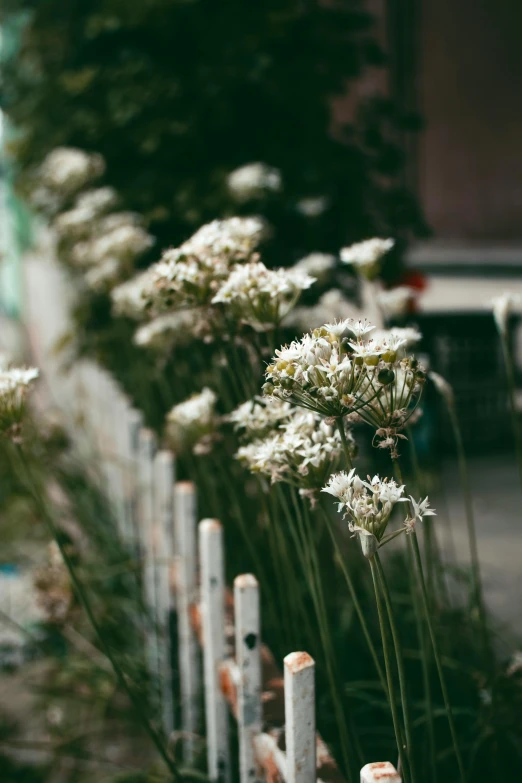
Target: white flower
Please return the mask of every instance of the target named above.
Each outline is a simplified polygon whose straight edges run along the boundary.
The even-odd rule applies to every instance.
[[[282,185],[282,178],[279,169],[271,167],[261,162],[247,164],[236,169],[230,173],[227,179],[227,185],[232,195],[237,201],[242,202],[261,197],[268,192],[280,192]]]
[[[146,305],[147,297],[153,284],[153,269],[152,267],[114,288],[111,292],[112,306],[113,315],[121,317],[126,317],[135,320],[143,319],[147,314]]]
[[[268,430],[268,436],[259,438],[237,450],[236,458],[251,471],[268,476],[272,482],[285,481],[306,490],[318,491],[330,473],[337,466],[343,456],[343,446],[339,431],[314,412],[305,412],[292,407],[277,429]],[[351,453],[355,456],[355,444],[349,430],[344,430]]]
[[[298,201],[296,205],[296,211],[306,217],[313,218],[318,217],[328,209],[329,205],[329,199],[325,196],[304,198]]]
[[[331,254],[316,252],[308,255],[297,261],[293,268],[304,272],[319,280],[326,278],[336,265],[336,257]]]
[[[506,335],[508,320],[513,308],[521,304],[521,298],[518,294],[514,294],[510,292],[504,292],[503,294],[493,299],[491,303],[493,314],[497,328],[502,335]]]
[[[167,416],[167,436],[176,454],[180,454],[190,449],[194,454],[202,454],[210,451],[217,426],[217,417],[215,412],[216,394],[206,386],[201,392],[193,395],[183,402],[173,407]]]
[[[422,522],[424,517],[436,515],[436,511],[430,507],[428,496],[423,500],[416,501],[410,494],[409,500],[410,502],[411,513],[405,521],[404,526],[408,534],[412,533],[417,522]]]
[[[140,227],[127,222],[109,229],[106,233],[102,233],[85,242],[78,242],[71,251],[71,259],[74,264],[80,266],[92,266],[111,257],[117,259],[123,264],[129,264],[154,244],[154,238]]]
[[[207,342],[211,339],[214,320],[210,312],[199,308],[181,310],[161,315],[144,324],[135,332],[133,340],[136,345],[165,353],[170,352],[175,345],[183,345],[194,339],[201,339]]]
[[[378,302],[383,311],[386,318],[402,317],[408,313],[411,305],[415,300],[417,296],[417,290],[409,286],[398,286],[388,290],[380,291],[377,296]]]
[[[376,550],[385,533],[392,511],[397,503],[408,501],[403,497],[404,491],[404,485],[398,485],[393,479],[381,478],[377,475],[364,481],[352,470],[348,473],[342,473],[331,476],[327,484],[322,491],[331,494],[339,500],[339,511],[345,511],[344,516],[349,517],[349,527],[351,532],[360,534],[361,542],[365,556],[371,556]]]
[[[266,225],[261,219],[254,217],[234,217],[224,220],[217,220],[203,226],[188,240],[179,247],[165,251],[160,260],[151,269],[153,284],[148,292],[147,303],[152,312],[157,314],[174,308],[208,304],[228,275],[233,264],[256,258],[254,251],[266,233]]]
[[[354,244],[347,248],[343,248],[340,252],[341,262],[348,264],[353,264],[357,271],[370,279],[374,278],[379,274],[382,259],[385,255],[394,245],[394,239],[389,239],[374,238]]]
[[[277,351],[266,371],[267,382],[263,388],[265,394],[279,398],[330,417],[341,417],[355,413],[376,429],[376,434],[397,440],[398,433],[405,425],[417,406],[425,376],[415,359],[402,357],[399,352],[403,345],[403,338],[389,331],[378,340],[364,340],[373,327],[369,322],[348,320],[338,324],[326,324]],[[347,329],[355,335],[353,342],[340,337]]]
[[[103,158],[96,154],[89,154],[80,149],[64,147],[59,147],[48,154],[40,168],[40,177],[44,186],[65,196],[73,194],[104,173],[105,165]]]
[[[315,280],[303,271],[292,269],[269,270],[262,262],[252,262],[235,266],[212,300],[213,304],[224,304],[237,318],[258,328],[279,324],[296,302],[302,290],[309,288]]]
[[[110,290],[120,279],[121,275],[121,266],[120,261],[116,258],[109,257],[104,259],[96,266],[92,267],[85,272],[84,280],[88,287],[95,291],[102,292]]]
[[[522,671],[522,651],[515,651],[513,654],[506,670],[506,676],[510,677],[515,675]]]
[[[61,214],[54,220],[53,225],[59,235],[70,240],[85,238],[97,230],[103,230],[97,220],[117,203],[117,192],[109,186],[87,191],[78,196],[74,208]]]
[[[270,431],[275,429],[283,422],[289,419],[295,411],[294,407],[288,403],[277,399],[270,400],[260,397],[256,397],[243,403],[224,418],[234,425],[234,429],[249,438],[261,438],[267,435]]]
[[[25,401],[30,387],[39,375],[38,368],[2,368],[0,372],[0,434],[9,438],[15,442],[19,441],[21,425],[25,411]]]
[[[118,198],[116,191],[111,187],[105,186],[98,188],[89,190],[82,193],[77,197],[75,207],[80,210],[86,210],[96,217],[105,213],[117,204]]]

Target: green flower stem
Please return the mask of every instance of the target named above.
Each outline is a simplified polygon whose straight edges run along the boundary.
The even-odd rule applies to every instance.
[[[466,779],[462,757],[458,743],[458,739],[448,692],[436,636],[434,626],[432,621],[420,550],[415,530],[411,533],[415,561],[420,582],[423,605],[437,669],[446,712],[455,754],[457,761],[461,782],[465,783]]]
[[[515,442],[516,455],[520,482],[522,488],[522,440],[516,407],[516,388],[512,356],[510,352],[506,333],[499,329],[499,333],[501,342],[508,388],[509,402],[513,433]]]
[[[428,645],[427,632],[423,618],[422,608],[420,604],[415,575],[414,556],[412,546],[411,537],[407,535],[408,548],[410,592],[412,596],[417,632],[417,636],[421,654],[422,675],[424,691],[425,713],[427,732],[429,760],[429,769],[430,779],[435,783],[438,777],[437,773],[435,732],[433,716],[433,705],[430,675],[431,651]]]
[[[353,466],[352,460],[349,447],[346,436],[344,425],[343,417],[341,416],[336,419],[336,420],[341,439],[346,460],[347,464],[348,470],[351,470]]]
[[[481,574],[472,498],[467,463],[460,426],[456,409],[454,405],[448,403],[447,407],[449,414],[457,450],[459,473],[464,497],[466,521],[470,550],[472,582],[472,590],[478,613],[485,656],[491,670],[493,667],[493,655],[491,641],[488,626],[484,599],[483,594]]]
[[[335,535],[330,517],[322,505],[321,507],[326,525],[333,544],[336,555],[353,603],[354,608],[358,618],[381,684],[386,695],[388,695],[388,689],[384,673],[369,631],[365,616],[359,601],[356,590],[346,565],[338,542]]]
[[[406,752],[409,760],[411,779],[412,783],[416,780],[415,768],[413,760],[414,756],[414,749],[411,725],[411,719],[409,709],[409,705],[403,659],[402,648],[399,637],[390,593],[386,577],[378,552],[371,558],[375,562],[381,589],[387,612],[394,647],[399,679],[399,686],[404,722],[406,742]]]
[[[68,571],[77,596],[98,639],[100,646],[110,663],[114,671],[118,682],[127,695],[142,725],[167,767],[174,780],[181,781],[183,777],[174,761],[170,757],[158,733],[147,717],[145,706],[138,695],[128,682],[124,672],[120,665],[109,644],[105,639],[94,613],[89,599],[79,579],[66,547],[64,547],[52,515],[48,508],[46,499],[35,478],[22,450],[18,447],[17,452],[26,477],[28,489],[41,509],[48,528],[57,544]]]
[[[391,658],[388,638],[383,609],[380,596],[378,572],[374,557],[369,559],[372,577],[380,629],[384,656],[385,666],[393,725],[398,751],[400,762],[402,779],[404,783],[410,783],[409,773],[409,769],[407,765],[407,756],[402,737],[402,728],[398,711],[391,662]]]

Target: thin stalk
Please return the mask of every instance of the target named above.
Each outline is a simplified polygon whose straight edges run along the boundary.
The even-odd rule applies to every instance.
[[[116,675],[118,682],[127,695],[143,727],[175,780],[180,781],[182,776],[174,762],[170,757],[159,735],[147,717],[145,708],[140,698],[129,684],[121,667],[109,644],[105,639],[91,606],[90,601],[79,579],[71,559],[68,554],[67,549],[63,544],[53,518],[47,506],[47,501],[41,491],[22,450],[16,449],[27,477],[27,486],[43,513],[44,518],[54,539],[57,544],[68,571],[77,596],[97,637],[103,652],[109,661]]]
[[[386,695],[388,695],[388,690],[386,680],[374,645],[369,631],[367,623],[352,580],[346,565],[338,542],[335,535],[331,521],[326,510],[321,506],[322,511],[325,519],[327,528],[339,563],[358,618],[381,684]]]
[[[511,354],[508,343],[507,335],[504,331],[499,330],[508,387],[509,402],[516,453],[517,463],[520,482],[522,488],[522,440],[516,407],[516,388],[513,363]]]
[[[373,556],[369,561],[371,569],[376,604],[382,641],[386,673],[392,718],[396,742],[400,761],[401,773],[404,783],[410,783],[409,772],[407,764],[407,757],[402,739],[402,728],[398,711],[391,662],[391,658],[388,638],[383,609],[381,601],[377,568]]]
[[[414,748],[409,707],[408,697],[404,667],[402,648],[399,637],[390,593],[386,577],[378,552],[376,552],[373,559],[375,562],[381,589],[384,599],[395,652],[396,661],[399,679],[399,686],[405,730],[406,744],[406,752],[409,762],[412,783],[415,781],[416,777],[414,762]]]
[[[426,620],[429,632],[442,693],[453,745],[454,751],[457,761],[461,782],[465,783],[466,779],[462,757],[460,751],[452,710],[443,669],[437,640],[431,616],[420,550],[415,529],[411,534],[415,559],[421,588],[421,592]]]
[[[414,556],[410,536],[408,536],[408,550],[410,590],[413,602],[418,641],[421,653],[422,676],[425,698],[425,716],[427,731],[429,762],[429,771],[430,779],[436,783],[437,779],[436,746],[433,716],[433,706],[430,675],[431,652],[427,642],[427,631],[424,623],[415,579]]]
[[[454,404],[448,403],[447,407],[456,444],[460,479],[464,497],[466,523],[470,549],[470,553],[473,597],[476,603],[486,659],[492,668],[492,650],[487,621],[480,569],[480,564],[473,507],[473,503],[468,470],[461,429],[456,409]]]
[[[348,468],[348,470],[352,470],[353,465],[349,448],[344,427],[343,417],[338,417],[336,420],[341,439],[346,460]]]

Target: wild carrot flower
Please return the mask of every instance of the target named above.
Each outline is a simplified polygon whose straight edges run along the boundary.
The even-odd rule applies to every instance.
[[[217,435],[218,418],[215,411],[216,395],[211,389],[205,387],[201,392],[193,395],[183,402],[173,407],[167,416],[167,437],[175,453],[180,454],[189,450],[198,455],[209,453]]]
[[[356,243],[346,248],[341,249],[340,254],[341,261],[346,264],[352,264],[358,273],[371,280],[375,279],[380,273],[382,260],[386,253],[394,246],[394,239],[389,239],[375,238]]]
[[[235,200],[239,202],[245,202],[254,199],[258,199],[271,192],[280,192],[282,185],[282,180],[281,173],[278,169],[261,162],[255,162],[247,164],[236,169],[229,174],[227,180],[228,189]]]
[[[213,304],[221,304],[225,306],[225,313],[230,312],[233,317],[260,330],[279,325],[295,304],[302,291],[310,287],[316,280],[298,269],[285,269],[269,270],[261,261],[234,266],[228,277],[211,300]]]
[[[25,412],[27,395],[32,384],[39,375],[38,368],[1,368],[0,373],[0,434],[10,439],[14,442],[19,442],[21,427]]]

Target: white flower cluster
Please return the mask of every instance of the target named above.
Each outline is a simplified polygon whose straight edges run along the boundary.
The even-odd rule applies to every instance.
[[[255,259],[254,253],[266,231],[266,224],[258,217],[233,217],[223,220],[216,220],[203,226],[188,240],[179,247],[165,251],[160,261],[151,268],[152,274],[151,285],[144,294],[148,309],[157,314],[172,308],[208,304],[228,275],[232,265],[237,263]]]
[[[37,368],[15,368],[1,367],[0,372],[0,435],[7,437],[15,442],[19,441],[21,425],[25,411],[26,398],[31,385],[40,374]]]
[[[388,290],[380,291],[377,296],[377,300],[386,318],[403,317],[408,314],[410,307],[414,303],[417,296],[417,290],[409,286],[398,286]]]
[[[375,279],[380,272],[382,259],[386,254],[394,246],[394,240],[390,239],[375,238],[356,243],[347,248],[343,248],[340,252],[341,261],[346,264],[353,264],[357,272],[370,279]]]
[[[117,317],[125,317],[136,321],[144,319],[147,314],[145,308],[146,296],[152,284],[153,276],[153,268],[151,267],[132,278],[114,287],[110,293],[112,304],[112,312]]]
[[[226,311],[241,321],[259,329],[267,328],[279,325],[296,303],[302,291],[310,287],[316,280],[299,269],[285,269],[269,270],[261,261],[234,266],[229,275],[212,299],[212,303],[226,305]]]
[[[278,169],[261,162],[255,162],[240,167],[231,172],[227,179],[227,186],[232,196],[239,202],[244,202],[262,197],[267,193],[280,191],[282,186],[282,179],[280,171]]]
[[[349,530],[359,536],[363,552],[366,557],[371,557],[383,541],[391,514],[396,504],[402,502],[410,502],[411,513],[404,522],[403,530],[407,533],[411,533],[416,523],[422,521],[423,517],[435,515],[435,511],[429,507],[428,497],[418,502],[411,497],[404,497],[404,485],[398,485],[393,479],[381,478],[376,474],[372,479],[368,476],[366,481],[361,479],[353,468],[349,473],[341,472],[331,476],[327,484],[322,491],[332,495],[339,500],[338,511],[344,511],[344,515],[349,517]]]
[[[53,226],[61,238],[71,241],[87,238],[92,232],[93,221],[117,205],[117,193],[112,187],[103,187],[87,191],[79,195],[73,208],[60,214],[53,222]]]
[[[183,402],[173,407],[167,416],[167,437],[175,453],[179,454],[189,451],[199,455],[208,453],[211,449],[217,433],[218,418],[215,409],[217,398],[216,394],[210,389],[205,387],[200,393],[193,395]]]
[[[106,223],[110,227],[103,233],[103,226],[99,227],[102,233],[94,235],[88,240],[76,243],[69,254],[74,265],[81,267],[91,267],[104,262],[108,259],[113,259],[118,262],[121,268],[128,269],[140,255],[150,248],[154,243],[154,238],[140,226],[136,225],[134,219],[130,219],[127,223],[122,222],[118,225]]]
[[[40,168],[39,175],[43,187],[64,197],[69,197],[103,174],[105,170],[105,164],[102,156],[95,154],[89,154],[80,149],[64,147],[58,147],[47,155]]]
[[[366,321],[347,320],[337,323],[327,324],[278,351],[266,371],[267,381],[263,388],[265,394],[278,397],[328,417],[340,417],[349,416],[350,420],[363,420],[375,429],[376,445],[390,449],[395,457],[397,439],[417,405],[426,375],[415,358],[401,356],[404,340],[391,332],[382,332],[378,339],[369,339],[368,334],[375,328]]]
[[[236,431],[248,438],[261,438],[289,419],[296,409],[289,403],[278,399],[268,400],[262,397],[256,397],[243,403],[225,417],[227,421],[233,424]]]
[[[183,345],[193,339],[203,340],[205,342],[210,342],[215,328],[215,314],[209,309],[198,308],[181,310],[161,315],[144,324],[135,332],[133,340],[136,345],[145,348],[151,349],[163,354],[169,354],[175,345]]]
[[[336,257],[331,254],[316,252],[304,257],[296,262],[293,268],[304,272],[321,281],[328,277],[336,265]]]
[[[294,484],[310,497],[321,488],[327,477],[338,465],[343,456],[343,444],[338,430],[315,412],[307,412],[293,408],[287,418],[283,419],[275,431],[263,438],[258,438],[239,448],[236,458],[253,473],[259,473],[270,478],[272,483],[284,481]],[[346,431],[347,443],[353,455],[355,454],[355,445],[350,431]]]

